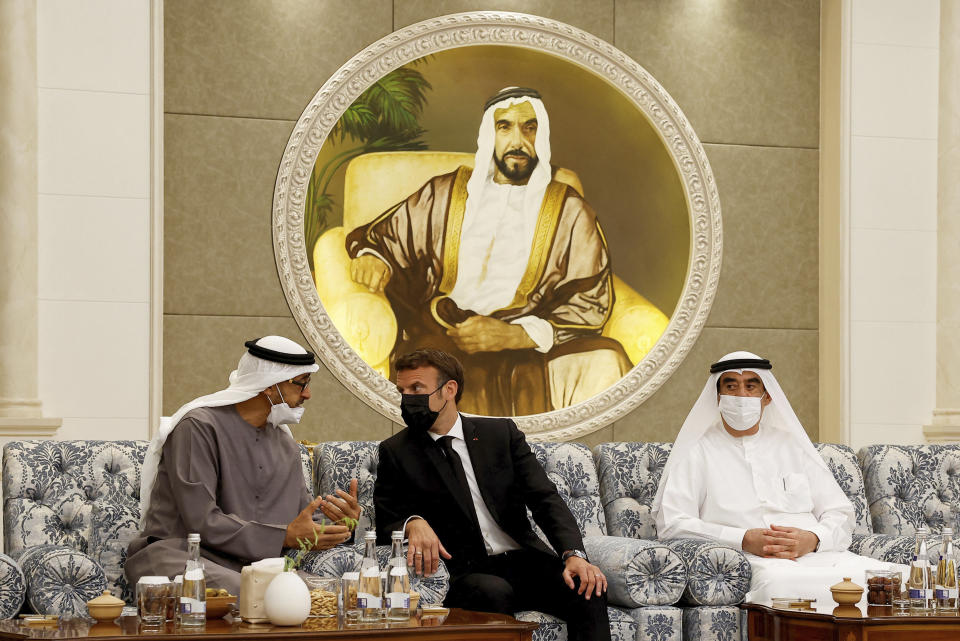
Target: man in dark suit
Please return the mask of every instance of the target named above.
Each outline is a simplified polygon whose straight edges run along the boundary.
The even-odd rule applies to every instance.
[[[397,387],[402,396],[401,413],[408,427],[380,444],[378,472],[374,492],[378,541],[387,544],[393,530],[403,530],[408,538],[408,563],[418,573],[433,574],[444,557],[451,575],[451,586],[445,603],[451,607],[507,613],[530,609],[555,615],[567,621],[569,638],[596,641],[610,638],[606,604],[606,579],[600,569],[588,562],[577,523],[512,420],[461,416],[456,408],[464,387],[462,365],[453,357],[439,350],[420,349],[396,360]],[[553,550],[535,535],[526,514],[527,506],[552,545]]]

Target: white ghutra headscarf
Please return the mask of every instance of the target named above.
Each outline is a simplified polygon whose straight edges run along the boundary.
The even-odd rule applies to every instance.
[[[545,192],[551,180],[551,158],[549,118],[537,91],[509,86],[497,93],[509,96],[492,104],[485,109],[479,129],[475,159],[474,170],[467,184],[467,198],[464,218],[469,219],[471,214],[483,204],[483,191],[492,181],[496,168],[494,157],[495,145],[495,131],[494,114],[499,109],[505,109],[528,101],[533,108],[537,119],[537,131],[534,148],[537,156],[537,164],[528,180],[523,207],[524,216],[537,220]]]
[[[240,358],[237,368],[229,375],[229,385],[226,389],[194,399],[178,409],[169,420],[162,419],[159,428],[147,450],[141,472],[141,487],[140,496],[141,518],[140,524],[143,528],[151,500],[151,493],[157,477],[164,443],[169,435],[187,413],[196,408],[233,405],[253,398],[272,386],[303,374],[316,372],[319,368],[313,355],[295,342],[280,336],[267,336],[247,343],[248,350]],[[279,427],[292,438],[292,433],[285,424]]]
[[[717,381],[725,371],[734,371],[741,374],[745,371],[755,372],[761,378],[766,392],[772,400],[764,409],[760,423],[760,430],[779,430],[784,437],[793,440],[798,456],[806,456],[825,469],[829,469],[813,445],[772,372],[769,362],[750,352],[738,351],[724,356],[711,368],[713,372],[708,379],[700,396],[688,415],[675,441],[670,455],[664,468],[651,511],[656,521],[658,532],[664,525],[659,514],[664,489],[674,467],[688,455],[695,445],[710,428],[721,422],[717,396]]]

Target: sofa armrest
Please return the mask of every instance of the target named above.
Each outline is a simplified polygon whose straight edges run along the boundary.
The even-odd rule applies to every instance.
[[[854,534],[849,551],[859,555],[887,562],[903,564],[909,564],[912,558],[915,539],[911,536],[879,534]],[[938,542],[935,547],[940,547]]]
[[[53,545],[38,545],[25,548],[17,554],[16,560],[22,570],[26,585],[26,599],[33,611],[39,614],[57,614],[63,616],[87,616],[86,602],[102,594],[106,587],[106,579],[102,567],[88,555],[65,546]]]
[[[675,538],[663,542],[678,554],[686,564],[688,575],[688,584],[680,602],[686,605],[722,606],[739,604],[744,598],[749,589],[753,571],[743,551],[709,540],[686,538]]]
[[[590,536],[584,538],[585,550],[591,562],[600,568],[608,580],[608,604],[629,608],[652,605],[671,605],[679,600],[687,583],[686,567],[678,554],[661,542],[610,536]]]

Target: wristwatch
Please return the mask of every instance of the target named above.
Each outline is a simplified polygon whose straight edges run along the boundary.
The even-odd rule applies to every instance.
[[[575,549],[564,552],[561,558],[564,563],[572,556],[576,556],[584,560],[588,560],[587,555],[583,550]]]

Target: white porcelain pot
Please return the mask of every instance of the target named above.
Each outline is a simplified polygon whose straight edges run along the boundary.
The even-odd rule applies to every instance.
[[[270,581],[264,596],[264,602],[266,613],[272,624],[280,626],[296,626],[302,624],[309,615],[311,602],[308,588],[302,579],[294,571],[282,572]]]

